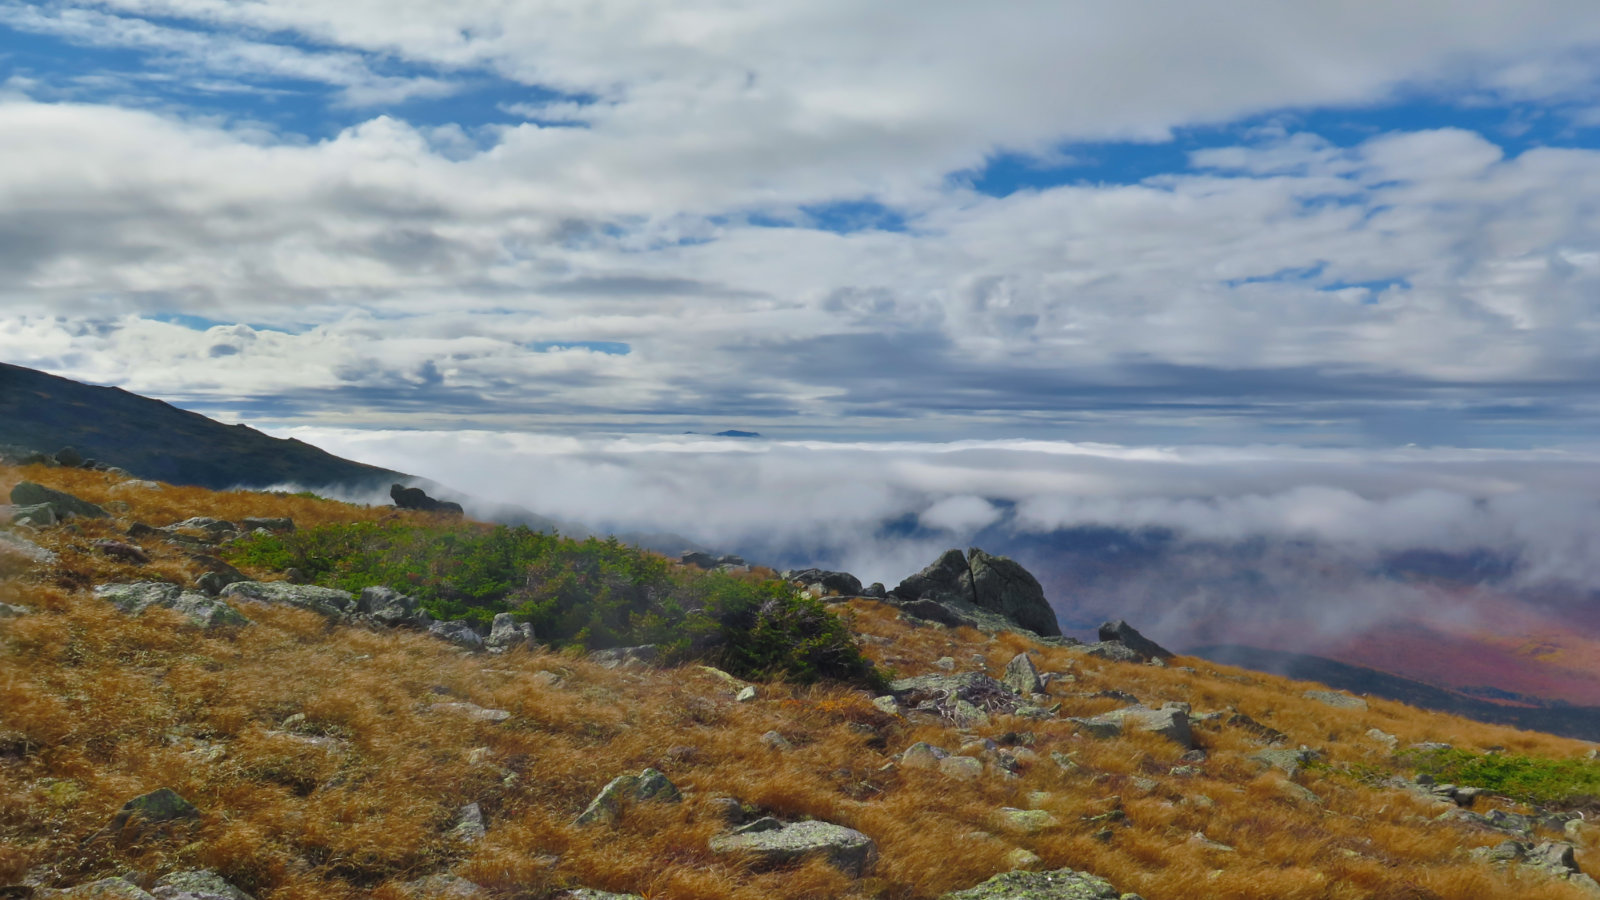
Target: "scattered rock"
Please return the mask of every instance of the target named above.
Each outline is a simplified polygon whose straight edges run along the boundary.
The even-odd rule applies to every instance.
[[[1003,830],[1023,834],[1037,834],[1056,827],[1060,824],[1058,819],[1048,811],[1035,809],[1020,809],[1007,807],[1000,809],[996,817],[997,826]]]
[[[9,516],[9,521],[14,524],[30,526],[36,528],[48,527],[57,524],[59,520],[54,507],[48,504],[37,504],[31,505],[10,507]]]
[[[109,490],[115,493],[123,493],[131,491],[158,491],[163,489],[160,483],[148,480],[127,480],[114,485]]]
[[[107,825],[84,840],[83,844],[87,845],[102,840],[111,840],[118,846],[125,846],[137,840],[150,830],[176,822],[196,820],[200,818],[200,811],[171,789],[163,787],[153,792],[135,797],[123,806]]]
[[[475,883],[451,874],[437,874],[405,883],[403,888],[409,896],[418,900],[486,900],[490,896],[485,890]]]
[[[659,659],[660,653],[657,645],[639,645],[641,646],[612,648],[593,651],[587,656],[590,660],[607,669],[644,667],[653,665]]]
[[[1366,711],[1368,707],[1367,702],[1363,699],[1340,692],[1319,690],[1306,690],[1301,696],[1335,708]]]
[[[1005,858],[1005,864],[1012,870],[1027,870],[1036,868],[1042,864],[1042,859],[1036,854],[1024,848],[1015,848],[1008,853]]]
[[[484,817],[479,804],[475,802],[461,807],[458,811],[454,826],[448,831],[448,836],[453,839],[465,843],[474,843],[486,836],[486,827]]]
[[[1083,652],[1091,656],[1112,661],[1138,663],[1147,661],[1146,657],[1137,651],[1118,641],[1084,645]]]
[[[262,582],[246,581],[231,584],[222,589],[220,596],[234,600],[254,603],[287,605],[317,613],[330,620],[337,621],[345,617],[354,609],[355,599],[348,592],[311,585],[299,585],[286,582]]]
[[[971,781],[980,778],[983,773],[983,764],[981,760],[970,756],[960,755],[951,755],[938,760],[937,765],[939,772],[948,777],[961,781]]]
[[[945,894],[938,900],[1118,900],[1122,895],[1105,879],[1067,869],[1060,869],[1046,872],[1030,872],[1014,871],[999,874],[972,888]]]
[[[127,880],[120,878],[106,878],[53,894],[55,900],[153,900],[152,896]]]
[[[297,529],[291,517],[247,517],[240,520],[239,525],[244,531],[251,532],[258,530],[264,530],[275,533],[292,533]]]
[[[1022,703],[1022,699],[1006,685],[983,673],[965,673],[958,675],[928,675],[896,680],[890,684],[890,691],[904,706],[935,713],[963,725],[975,724],[990,714],[1013,714]]]
[[[482,650],[485,645],[484,638],[463,621],[436,621],[429,626],[427,633],[431,636],[469,650]]]
[[[823,821],[808,821],[785,824],[770,818],[764,818],[724,835],[712,837],[709,848],[716,853],[749,856],[760,866],[783,865],[809,857],[820,856],[845,873],[857,877],[867,874],[875,864],[877,857],[876,845],[869,836],[853,829]]]
[[[1268,749],[1250,755],[1248,759],[1262,764],[1270,768],[1278,768],[1292,778],[1296,776],[1306,764],[1318,758],[1319,754],[1306,748],[1299,749]]]
[[[616,893],[584,888],[579,888],[568,892],[563,896],[568,900],[645,900],[641,895]]]
[[[155,582],[138,582],[129,584],[113,584],[97,586],[94,592],[97,597],[111,603],[126,614],[139,615],[151,608],[171,609],[184,615],[194,624],[205,629],[220,627],[240,627],[250,624],[249,620],[224,600],[185,590],[177,585]]]
[[[1385,732],[1375,727],[1370,729],[1366,733],[1367,736],[1377,742],[1384,745],[1392,752],[1398,747],[1398,738],[1394,735]]]
[[[1187,749],[1193,749],[1194,741],[1187,714],[1180,706],[1170,705],[1156,709],[1135,705],[1093,717],[1068,719],[1096,737],[1107,738],[1119,736],[1124,730],[1131,728],[1160,735]]]
[[[740,703],[751,702],[758,698],[758,690],[756,686],[752,685],[748,685],[739,690],[735,696],[735,701]]]
[[[940,761],[949,756],[949,752],[939,747],[923,742],[917,742],[908,747],[899,757],[900,764],[907,768],[931,769],[938,767]]]
[[[140,547],[116,540],[99,540],[94,543],[94,549],[100,554],[123,561],[142,565],[150,562],[149,556]]]
[[[156,881],[150,893],[157,900],[253,900],[249,895],[230,884],[215,872],[210,870],[194,870],[172,873],[164,876]]]
[[[760,740],[762,744],[773,750],[783,752],[792,751],[796,747],[791,741],[775,730],[770,730],[761,736]]]
[[[437,500],[427,495],[422,489],[393,484],[390,490],[390,495],[396,507],[403,509],[448,513],[458,515],[464,515],[464,508],[456,502]]]
[[[20,573],[35,565],[46,565],[56,562],[58,558],[55,553],[15,534],[0,531],[0,576]]]
[[[1225,724],[1229,727],[1241,729],[1253,735],[1262,743],[1269,745],[1281,744],[1287,741],[1287,735],[1275,729],[1269,727],[1242,713],[1235,712],[1228,717]]]
[[[626,804],[651,801],[667,803],[679,803],[682,798],[678,789],[658,770],[650,768],[637,775],[618,776],[606,785],[575,820],[575,824],[583,826],[599,823],[614,824],[620,819]]]
[[[510,613],[499,613],[493,618],[490,635],[483,642],[490,650],[502,652],[521,647],[531,646],[536,642],[532,623],[518,623]]]
[[[1025,651],[1014,656],[1007,665],[1002,679],[1004,684],[1019,695],[1025,697],[1043,690],[1038,669]]]
[[[464,716],[474,721],[497,723],[505,721],[511,717],[511,713],[505,710],[485,708],[469,702],[455,701],[433,703],[431,709],[435,711],[446,712]]]
[[[786,572],[782,576],[785,580],[797,585],[816,596],[825,596],[831,594],[848,597],[861,596],[863,587],[859,579],[847,572],[836,572],[812,568]]]
[[[100,506],[90,503],[72,495],[30,482],[23,481],[17,484],[10,493],[10,501],[14,506],[23,507],[39,505],[49,506],[57,519],[65,519],[74,516],[86,518],[109,518],[110,514]]]
[[[1119,642],[1148,660],[1165,660],[1173,658],[1174,654],[1143,635],[1123,620],[1116,620],[1103,623],[1098,627],[1098,637],[1101,642]]]

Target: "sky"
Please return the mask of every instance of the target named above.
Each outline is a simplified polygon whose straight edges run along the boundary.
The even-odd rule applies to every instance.
[[[1590,474],[1600,419],[1600,8],[1588,0],[1417,0],[1404,4],[1243,2],[1007,2],[389,0],[0,0],[0,360],[126,389],[551,512],[568,513],[565,488],[526,466],[628,439],[627,467],[678,489],[677,513],[634,518],[710,539],[740,517],[735,500],[687,504],[737,477],[720,441],[684,444],[683,432],[758,431],[785,487],[767,495],[760,527],[777,530],[812,499],[975,522],[1035,464],[1017,445],[1054,446],[1049,493],[1065,505],[1115,484],[1130,503],[1160,492],[1086,468],[1083,446],[1159,455],[1175,473],[1195,472],[1194,454],[1270,460],[1300,481],[1157,479],[1173,498],[1296,497],[1299,490],[1341,490],[1367,504],[1413,495],[1462,452],[1496,462],[1442,487],[1465,502],[1542,490],[1551,453]],[[898,488],[855,476],[867,445],[909,470],[974,441],[988,443],[981,484],[921,487],[915,501],[873,504]],[[1339,474],[1303,461],[1320,452],[1342,453]],[[608,511],[660,490],[589,501]],[[1563,488],[1586,501],[1598,490],[1586,475]],[[1348,472],[1414,472],[1411,484]]]

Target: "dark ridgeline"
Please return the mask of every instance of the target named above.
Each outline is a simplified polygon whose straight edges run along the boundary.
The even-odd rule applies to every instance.
[[[223,425],[204,416],[116,388],[88,385],[28,368],[0,363],[0,444],[51,454],[70,446],[87,459],[122,468],[142,478],[217,489],[290,483],[310,487],[339,486],[359,490],[384,488],[395,480],[411,480],[401,473],[344,459],[298,440],[274,438],[243,425]]]

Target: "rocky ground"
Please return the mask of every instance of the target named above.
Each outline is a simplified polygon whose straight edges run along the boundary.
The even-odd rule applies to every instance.
[[[782,573],[798,589],[825,599],[885,676],[877,689],[745,679],[695,662],[663,668],[652,647],[554,651],[509,613],[482,627],[435,619],[395,585],[349,591],[299,582],[296,572],[243,570],[222,560],[230,540],[337,521],[440,514],[350,507],[311,498],[177,489],[112,471],[0,468],[9,499],[0,554],[0,898],[572,897],[1003,898],[1571,898],[1600,896],[1584,869],[1600,866],[1584,796],[1555,798],[1440,781],[1417,768],[1441,747],[1490,761],[1549,760],[1582,775],[1594,765],[1589,744],[1489,726],[1172,655],[1124,622],[1106,622],[1094,643],[1061,636],[1037,580],[1009,559],[954,549],[892,589],[817,569]],[[679,564],[761,575],[742,560],[694,553]]]

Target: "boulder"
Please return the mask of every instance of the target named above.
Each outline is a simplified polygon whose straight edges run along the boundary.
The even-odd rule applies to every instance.
[[[973,602],[970,584],[964,585],[962,581],[970,575],[965,557],[959,549],[951,549],[942,554],[935,562],[905,579],[889,593],[892,597],[903,600],[928,600],[941,604]]]
[[[1091,656],[1112,661],[1136,663],[1146,662],[1148,658],[1119,641],[1107,641],[1083,646],[1083,652]]]
[[[862,584],[858,578],[848,572],[836,572],[812,568],[784,573],[784,579],[819,596],[834,594],[841,596],[862,596]]]
[[[107,539],[103,539],[95,542],[93,546],[96,552],[108,557],[130,563],[142,565],[150,562],[149,556],[139,547],[125,542]]]
[[[1118,642],[1139,654],[1146,659],[1158,659],[1165,660],[1173,658],[1174,654],[1143,635],[1123,620],[1115,620],[1102,623],[1097,630],[1100,642]]]
[[[20,573],[37,564],[48,564],[56,562],[58,558],[57,554],[17,535],[7,532],[0,532],[0,576]]]
[[[455,502],[438,500],[427,495],[422,489],[393,484],[390,490],[390,495],[396,507],[404,509],[447,513],[457,515],[464,515],[463,506]]]
[[[618,776],[605,785],[586,808],[575,820],[575,824],[583,826],[599,823],[614,824],[619,820],[627,804],[651,801],[667,803],[681,802],[681,793],[662,773],[650,767],[637,775]]]
[[[588,654],[588,659],[607,669],[630,668],[653,665],[660,657],[659,648],[655,645],[639,645],[641,646],[611,648],[594,651]]]
[[[94,592],[97,597],[111,603],[124,613],[138,615],[153,607],[171,609],[184,615],[194,624],[202,628],[227,627],[238,627],[250,624],[249,620],[225,601],[196,592],[187,591],[177,585],[155,582],[139,582],[128,584],[111,584],[98,586]]]
[[[314,612],[332,621],[337,621],[346,617],[355,608],[355,599],[349,592],[311,585],[298,585],[285,582],[261,582],[247,581],[231,584],[222,589],[220,596],[238,601],[274,605],[286,605]]]
[[[939,747],[923,742],[917,742],[908,747],[899,757],[900,765],[905,768],[933,769],[938,767],[939,763],[950,755],[947,751]]]
[[[1318,753],[1308,749],[1285,749],[1263,750],[1249,756],[1249,760],[1283,771],[1292,778],[1297,775],[1306,764],[1318,758]]]
[[[1036,634],[1052,637],[1061,633],[1055,612],[1050,606],[1038,581],[1021,565],[1006,557],[992,555],[973,547],[969,552],[970,581],[977,606],[1004,616]]]
[[[945,894],[938,900],[1118,900],[1122,895],[1108,882],[1101,878],[1067,869],[1043,872],[1012,871],[999,874],[972,888]]]
[[[686,550],[680,554],[679,560],[680,564],[705,569],[711,569],[717,566],[717,557],[711,554],[700,551]]]
[[[505,651],[520,647],[527,647],[536,643],[532,623],[518,623],[510,613],[499,613],[494,617],[490,633],[484,643],[490,650]]]
[[[947,777],[961,781],[972,781],[981,777],[983,773],[983,761],[977,758],[963,755],[951,755],[938,760],[937,768],[939,772]]]
[[[155,882],[150,894],[158,900],[252,900],[251,896],[231,885],[212,870],[192,870],[173,873],[163,876]]]
[[[1043,687],[1038,670],[1031,658],[1025,651],[1017,654],[1007,665],[1002,680],[1005,685],[1023,697],[1042,691]]]
[[[475,721],[497,723],[508,720],[511,716],[509,711],[497,709],[485,708],[473,703],[461,701],[447,701],[432,704],[430,710],[451,713],[463,716]]]
[[[10,502],[15,506],[49,505],[57,519],[62,519],[77,516],[88,518],[109,518],[110,514],[105,509],[64,492],[58,491],[35,483],[23,481],[17,484],[10,493]]]
[[[387,626],[396,626],[417,624],[419,609],[416,599],[384,586],[374,586],[363,589],[356,602],[356,610]]]
[[[137,841],[146,831],[177,822],[199,820],[200,811],[170,788],[161,788],[155,791],[134,798],[126,803],[103,828],[83,840],[85,846],[101,840],[110,840],[120,847]]]
[[[709,841],[712,852],[749,857],[758,866],[779,866],[813,857],[821,857],[846,874],[859,877],[868,873],[876,863],[877,853],[875,842],[865,834],[850,828],[822,821],[807,821],[785,824],[771,818],[763,818],[726,834],[714,837]]]
[[[195,531],[202,532],[209,538],[213,540],[220,540],[238,533],[238,528],[234,523],[212,517],[202,516],[195,516],[163,527],[159,530],[170,534],[187,531]]]
[[[206,571],[196,580],[196,587],[208,594],[215,595],[228,585],[249,580],[247,576],[229,563],[213,555],[198,553],[190,556],[193,563]]]
[[[1187,749],[1194,749],[1194,740],[1187,713],[1181,706],[1169,705],[1156,709],[1135,705],[1097,716],[1068,719],[1093,736],[1101,738],[1117,737],[1128,729],[1158,734]]]
[[[480,650],[484,648],[484,638],[471,628],[467,623],[460,621],[436,621],[429,626],[427,633],[431,636],[470,650]]]
[[[82,467],[86,460],[74,447],[66,446],[56,452],[54,459],[58,466],[73,468]]]
[[[32,608],[20,605],[16,605],[0,602],[0,619],[13,618],[24,616],[32,613]]]

